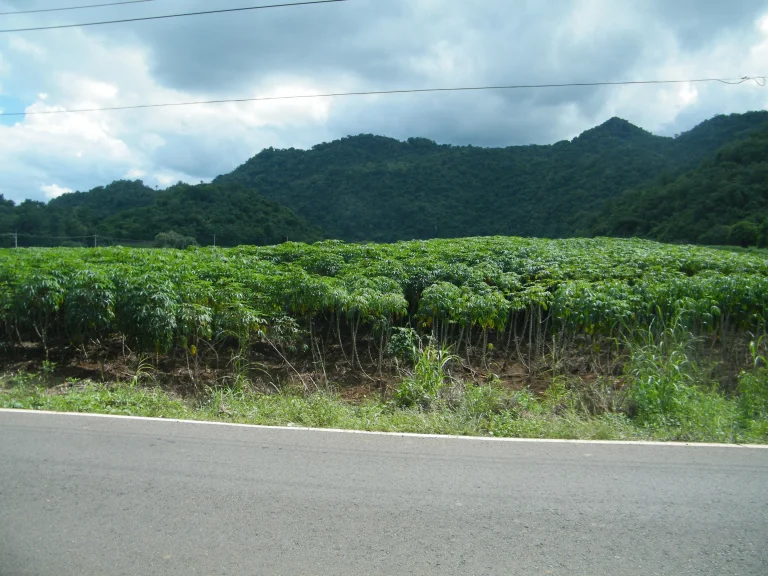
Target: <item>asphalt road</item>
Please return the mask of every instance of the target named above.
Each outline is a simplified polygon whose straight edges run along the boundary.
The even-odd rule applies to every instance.
[[[0,576],[171,575],[538,575],[768,575],[768,449],[743,448],[519,442],[357,434],[42,414],[0,412]]]

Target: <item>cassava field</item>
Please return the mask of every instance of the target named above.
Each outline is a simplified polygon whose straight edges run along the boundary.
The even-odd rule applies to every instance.
[[[0,403],[4,407],[79,410],[266,423],[469,434],[605,438],[647,438],[750,442],[768,442],[768,375],[764,364],[768,313],[768,260],[764,254],[616,239],[553,240],[494,237],[373,244],[348,244],[336,241],[263,247],[165,249],[7,249],[0,251],[0,329],[4,375]]]

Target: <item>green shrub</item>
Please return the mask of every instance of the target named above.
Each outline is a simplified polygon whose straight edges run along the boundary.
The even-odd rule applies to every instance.
[[[411,361],[415,361],[414,353],[418,340],[418,336],[412,328],[408,327],[394,327],[387,348],[387,352],[391,355],[402,360]]]

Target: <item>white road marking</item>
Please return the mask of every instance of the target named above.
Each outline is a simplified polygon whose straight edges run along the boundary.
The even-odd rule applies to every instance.
[[[154,422],[161,422],[261,429],[268,430],[281,430],[343,434],[374,435],[400,437],[461,440],[495,442],[583,444],[592,445],[626,445],[649,446],[689,447],[730,448],[768,449],[768,445],[744,444],[644,441],[581,440],[563,439],[514,438],[502,437],[468,436],[369,431],[361,430],[324,428],[317,428],[293,426],[271,426],[200,420],[188,420],[77,412],[59,412],[0,408],[0,413],[16,413],[34,415],[49,415],[94,418],[105,418]]]

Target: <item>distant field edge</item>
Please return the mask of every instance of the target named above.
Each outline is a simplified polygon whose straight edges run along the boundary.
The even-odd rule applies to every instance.
[[[571,439],[549,439],[438,434],[426,434],[399,432],[388,432],[331,428],[322,428],[295,426],[276,426],[236,423],[206,420],[194,420],[79,412],[61,412],[38,410],[0,408],[0,414],[16,414],[60,416],[109,419],[203,425],[271,430],[363,435],[432,439],[441,439],[494,442],[603,445],[624,445],[711,448],[729,448],[768,449],[768,445],[755,444],[709,443],[670,441],[591,440]]]

